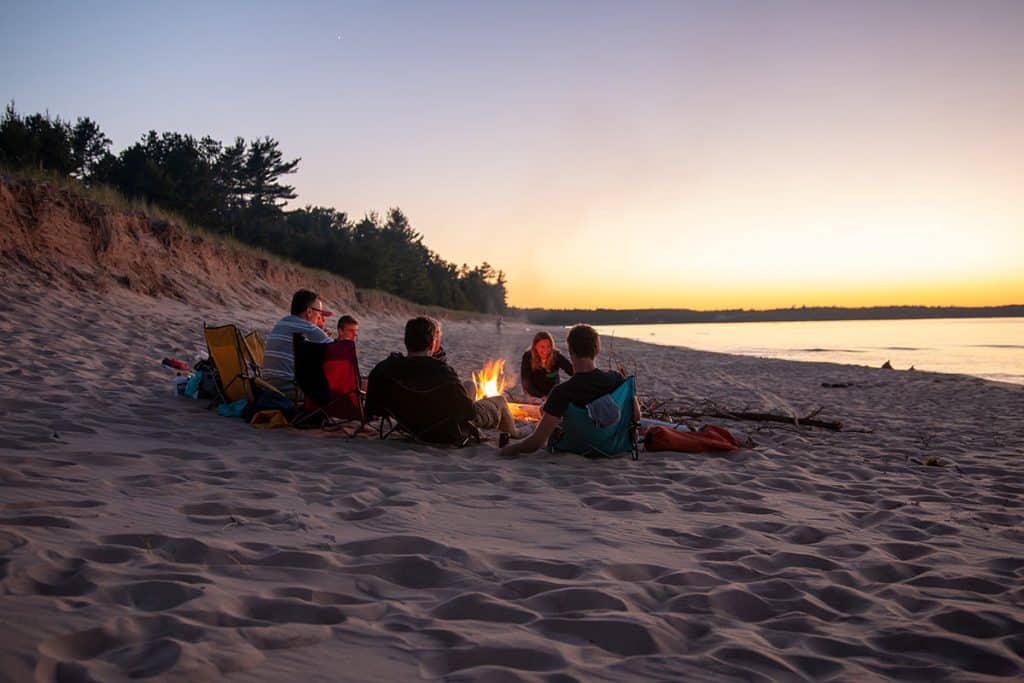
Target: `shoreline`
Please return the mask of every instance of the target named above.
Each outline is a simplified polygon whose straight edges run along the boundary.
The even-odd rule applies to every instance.
[[[964,356],[962,348],[986,348],[984,344],[952,344],[934,341],[932,347],[902,346],[865,346],[862,341],[868,326],[880,328],[871,330],[881,341],[891,341],[890,337],[899,332],[883,328],[890,323],[918,323],[923,321],[910,319],[901,321],[785,321],[760,323],[774,327],[761,348],[751,343],[758,339],[752,329],[749,335],[732,334],[736,328],[722,323],[707,324],[697,323],[654,325],[619,325],[597,326],[602,335],[658,346],[686,348],[698,351],[798,362],[824,362],[847,366],[881,369],[883,362],[892,361],[895,371],[930,372],[974,377],[1000,383],[1024,385],[1024,351],[1019,351],[1015,345],[988,345],[998,356],[993,359],[979,353]],[[715,340],[723,349],[700,348],[683,342],[693,340],[692,330],[724,326]],[[816,332],[812,327],[819,323],[833,327],[821,347],[809,348],[799,345]],[[947,322],[958,323],[968,319],[928,319],[930,332],[950,334],[955,330],[939,330],[935,325]],[[850,322],[864,323],[860,328],[849,328],[835,333],[835,326],[844,326]],[[1005,371],[983,373],[984,368],[991,368],[993,363],[1006,365]],[[632,327],[638,328],[633,337],[620,335],[618,331]],[[876,364],[867,364],[865,358],[847,359],[851,355],[871,355]],[[922,329],[905,330],[905,336],[921,337]],[[1012,318],[974,319],[998,322],[1017,320]],[[667,327],[667,334],[658,339],[658,327]],[[673,330],[679,332],[676,339],[671,338]],[[973,365],[979,372],[967,372]],[[927,367],[925,363],[932,363],[938,367]],[[648,337],[638,336],[647,331]],[[1010,355],[1016,352],[1021,358]],[[690,330],[679,331],[684,326]],[[1024,320],[1020,324],[1024,332]]]

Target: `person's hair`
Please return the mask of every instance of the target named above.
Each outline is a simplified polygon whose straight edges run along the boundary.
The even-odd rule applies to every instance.
[[[567,336],[566,340],[570,353],[579,358],[584,358],[595,359],[600,350],[600,339],[597,331],[589,325],[583,324],[578,324],[571,328]]]
[[[291,305],[291,314],[297,316],[302,315],[306,310],[312,306],[319,297],[318,293],[305,289],[300,289],[293,294]]]
[[[557,350],[553,336],[548,331],[539,331],[534,336],[530,347],[531,357],[531,368],[537,370],[542,368],[549,372],[555,368],[557,360]],[[546,340],[551,343],[552,351],[546,363],[541,358],[537,350],[538,341]]]
[[[358,321],[350,315],[345,314],[340,317],[337,323],[337,328],[340,329],[348,325],[359,325]]]
[[[433,318],[421,316],[411,319],[406,323],[404,335],[404,341],[407,351],[413,353],[429,350],[433,342],[434,338],[440,329],[440,323]]]

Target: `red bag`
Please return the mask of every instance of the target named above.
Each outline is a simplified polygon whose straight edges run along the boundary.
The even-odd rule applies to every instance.
[[[646,451],[674,451],[694,453],[709,452],[725,452],[741,449],[741,442],[726,429],[715,425],[706,425],[698,432],[677,431],[663,426],[655,426],[648,429],[644,437]]]

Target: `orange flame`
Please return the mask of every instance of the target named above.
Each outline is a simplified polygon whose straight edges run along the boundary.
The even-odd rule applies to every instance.
[[[476,392],[475,401],[485,397],[500,396],[506,387],[503,372],[505,363],[504,359],[486,361],[483,368],[480,372],[472,371],[472,377],[476,385]]]

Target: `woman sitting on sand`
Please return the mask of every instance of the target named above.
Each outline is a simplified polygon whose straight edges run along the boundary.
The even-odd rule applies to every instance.
[[[563,370],[569,377],[575,373],[569,360],[556,349],[552,335],[545,331],[540,331],[534,335],[530,349],[523,353],[521,367],[521,380],[524,391],[530,396],[536,398],[545,398],[559,381],[559,370]]]

